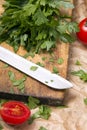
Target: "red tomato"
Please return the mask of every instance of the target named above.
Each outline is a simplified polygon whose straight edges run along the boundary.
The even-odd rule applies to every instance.
[[[86,18],[82,20],[79,24],[80,31],[76,33],[79,40],[85,45],[87,45],[87,18]]]
[[[31,113],[29,108],[23,103],[18,101],[9,101],[5,103],[4,103],[1,109],[0,113],[3,120],[7,123],[11,125],[17,125],[23,123],[29,118]]]

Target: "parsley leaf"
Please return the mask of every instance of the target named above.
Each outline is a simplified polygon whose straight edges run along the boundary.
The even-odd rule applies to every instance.
[[[54,66],[53,69],[53,73],[58,74],[59,73],[58,68]]]
[[[87,98],[85,98],[84,101],[85,105],[87,105]]]
[[[11,81],[14,81],[15,79],[15,74],[11,71],[9,71],[8,74]]]
[[[47,130],[45,127],[41,126],[39,130]]]
[[[0,123],[0,130],[3,130],[4,128]]]
[[[62,64],[64,61],[64,59],[62,58],[58,58],[57,62],[58,64]]]
[[[34,13],[33,20],[34,20],[36,25],[40,25],[48,22],[48,20],[44,15],[40,8],[39,8],[35,14]]]
[[[31,124],[32,123],[34,119],[38,118],[42,118],[48,120],[48,118],[49,118],[51,114],[51,110],[50,107],[44,105],[40,105],[42,106],[39,106],[39,110],[35,113],[33,114],[29,120],[29,124]]]
[[[75,71],[71,72],[71,74],[79,77],[79,78],[85,82],[87,82],[87,73],[83,70],[77,70],[79,71]]]
[[[36,66],[31,66],[30,69],[31,71],[35,71],[39,68]]]
[[[28,105],[30,109],[34,109],[35,108],[39,105],[40,101],[39,100],[35,98],[30,96],[28,99],[28,101],[27,105]]]
[[[14,72],[10,71],[8,73],[9,77],[12,82],[13,86],[18,88],[19,91],[23,93],[25,88],[24,82],[26,81],[26,76],[25,76],[20,79],[16,79]],[[13,89],[12,90],[13,92]]]
[[[77,65],[81,65],[80,61],[78,59],[75,64]]]
[[[44,67],[44,64],[40,62],[37,62],[36,64],[42,67]]]

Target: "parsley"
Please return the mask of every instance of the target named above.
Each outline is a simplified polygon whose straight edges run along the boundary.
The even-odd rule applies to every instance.
[[[35,55],[34,53],[27,53],[22,57],[25,58],[26,58],[30,56],[33,58]]]
[[[39,130],[47,130],[45,127],[41,126]]]
[[[19,91],[23,93],[25,88],[24,82],[26,81],[26,76],[25,76],[20,79],[16,79],[15,76],[14,72],[10,71],[8,73],[9,77],[13,84],[13,86],[16,86],[17,87]],[[13,92],[13,89],[12,90]]]
[[[0,123],[0,130],[3,130],[4,128]]]
[[[45,81],[46,84],[48,84],[48,81]]]
[[[85,82],[87,82],[87,73],[83,70],[77,70],[79,71],[75,71],[71,72],[71,74],[79,77],[79,78]]]
[[[42,106],[39,106],[39,110],[37,112],[33,114],[29,120],[29,124],[31,124],[33,121],[34,120],[38,118],[42,118],[48,120],[48,119],[51,115],[51,111],[50,107],[44,105],[40,105]]]
[[[7,103],[7,100],[1,99],[0,102],[0,108],[6,101]]]
[[[58,64],[62,64],[64,61],[64,59],[62,58],[58,58],[57,62]]]
[[[48,57],[42,57],[42,59],[44,62],[47,58]]]
[[[85,105],[87,105],[87,98],[85,98],[84,101]]]
[[[52,82],[54,82],[54,80],[49,80]]]
[[[53,67],[53,73],[58,74],[59,72],[57,67]]]
[[[35,71],[39,68],[36,66],[31,66],[30,69],[31,71]]]
[[[16,53],[20,46],[23,46],[29,53],[29,51],[33,52],[38,53],[42,50],[50,51],[52,48],[56,47],[56,41],[59,40],[70,43],[74,41],[75,40],[73,35],[71,34],[78,31],[78,24],[75,22],[69,22],[71,21],[67,20],[71,18],[71,16],[67,16],[67,14],[63,14],[61,10],[63,9],[61,8],[72,8],[74,7],[73,4],[66,0],[54,0],[56,1],[50,0],[20,0],[22,1],[14,0],[16,1],[9,0],[5,0],[5,3],[3,7],[4,9],[4,11],[0,17],[0,41],[1,43],[5,41],[14,48],[14,50]]]
[[[11,81],[14,82],[15,78],[15,74],[11,71],[9,71],[8,74]]]
[[[77,65],[81,65],[80,61],[78,59],[75,64]]]
[[[23,78],[16,80],[18,79],[14,80],[13,85],[16,86],[17,86],[23,83],[26,79],[26,77],[21,77]]]
[[[37,99],[33,97],[29,97],[28,100],[27,106],[28,105],[30,109],[34,109],[35,108],[39,105],[40,101]]]
[[[44,67],[44,64],[40,62],[37,62],[36,64],[42,67]]]

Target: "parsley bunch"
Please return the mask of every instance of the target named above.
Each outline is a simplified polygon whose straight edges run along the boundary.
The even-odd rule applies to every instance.
[[[48,51],[56,46],[57,40],[58,40],[62,41],[66,43],[68,42],[70,43],[74,41],[74,39],[72,35],[72,33],[78,31],[77,23],[73,22],[69,22],[67,19],[71,17],[66,15],[67,14],[62,14],[61,8],[73,8],[73,6],[69,1],[65,0],[5,0],[4,8],[5,10],[2,14],[0,18],[0,42],[6,41],[6,42],[12,46],[13,46],[15,52],[17,51],[20,46],[22,46],[28,51],[32,51],[36,53],[37,53],[41,50],[46,50]]]

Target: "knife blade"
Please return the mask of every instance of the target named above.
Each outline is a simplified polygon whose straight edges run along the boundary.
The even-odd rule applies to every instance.
[[[45,68],[42,67],[22,57],[18,55],[13,52],[12,52],[5,48],[1,46],[0,47],[0,60],[7,63],[8,64],[24,73],[33,78],[46,85],[54,89],[64,89],[73,87],[72,83],[71,83],[67,80],[60,76],[56,74],[54,74],[50,71]],[[31,68],[36,68],[36,70],[35,71]]]

